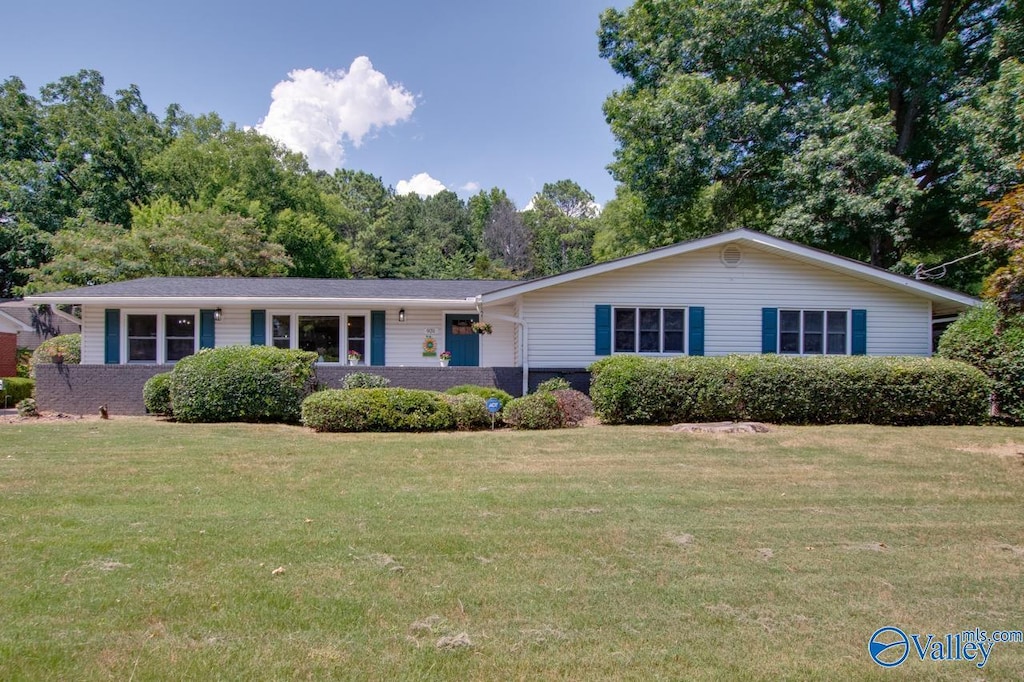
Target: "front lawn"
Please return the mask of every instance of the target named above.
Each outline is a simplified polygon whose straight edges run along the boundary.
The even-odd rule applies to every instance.
[[[767,434],[683,435],[657,428],[597,427],[563,431],[371,435],[317,434],[301,427],[173,424],[148,419],[0,425],[0,679],[638,679],[1019,679],[1024,669],[1024,644],[997,644],[982,671],[971,661],[923,662],[913,654],[896,671],[879,668],[868,656],[868,638],[888,624],[919,634],[1024,629],[1024,431],[1000,428],[785,427]]]

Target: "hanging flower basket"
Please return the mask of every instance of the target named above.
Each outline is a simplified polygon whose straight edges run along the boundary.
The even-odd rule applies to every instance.
[[[492,325],[487,322],[472,322],[472,328],[473,332],[477,334],[491,334],[493,331]]]

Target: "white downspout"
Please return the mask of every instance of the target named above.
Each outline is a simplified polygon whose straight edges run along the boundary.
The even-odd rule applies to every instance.
[[[528,329],[529,331],[528,323],[522,318],[496,313],[489,313],[488,317],[499,320],[511,322],[520,326],[521,330],[520,341],[520,354],[522,369],[522,395],[527,395],[529,390]],[[481,299],[478,295],[476,303],[477,312],[483,315],[483,308]]]

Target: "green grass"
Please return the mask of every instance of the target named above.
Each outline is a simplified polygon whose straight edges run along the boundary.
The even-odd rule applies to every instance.
[[[1024,644],[998,644],[982,672],[968,662],[938,663],[909,659],[896,671],[880,669],[867,655],[867,638],[883,624],[923,633],[1024,628],[1024,431],[998,428],[782,428],[766,435],[680,435],[656,428],[600,427],[558,432],[406,435],[329,435],[283,426],[189,425],[128,419],[0,426],[0,679],[639,679],[1019,679],[1024,666]]]

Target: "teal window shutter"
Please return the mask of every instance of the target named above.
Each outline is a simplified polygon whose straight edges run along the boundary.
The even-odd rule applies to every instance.
[[[386,315],[385,311],[371,311],[370,350],[370,361],[371,366],[384,366],[386,361],[385,350],[386,352]]]
[[[688,354],[692,356],[704,356],[704,325],[705,311],[704,307],[699,307],[693,306],[688,309],[689,317]]]
[[[200,310],[200,322],[199,327],[200,345],[200,349],[210,348],[214,348],[215,344],[215,322],[213,310]]]
[[[251,310],[251,345],[256,346],[266,345],[266,310]]]
[[[105,364],[120,364],[120,313],[119,309],[105,309]]]
[[[862,309],[856,309],[852,311],[852,327],[851,350],[851,355],[866,355],[866,338],[867,334],[866,327],[866,310]]]
[[[604,356],[611,355],[611,305],[595,305],[595,355],[600,356]]]
[[[778,349],[778,308],[762,308],[762,353],[777,353]]]

